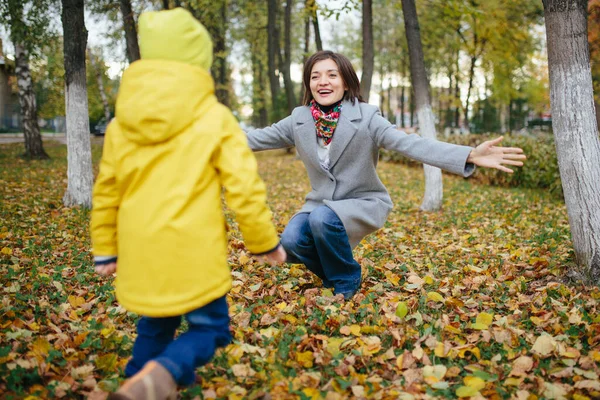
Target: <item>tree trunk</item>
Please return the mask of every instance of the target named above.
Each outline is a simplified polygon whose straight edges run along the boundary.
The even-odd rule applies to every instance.
[[[600,142],[595,116],[589,53],[587,38],[587,0],[543,0],[547,38],[552,116],[552,122],[562,183],[578,270],[569,274],[596,286],[600,281],[600,185]]]
[[[373,47],[374,47],[372,15],[372,0],[363,0],[362,21],[362,34],[363,38],[362,57],[362,74],[360,82],[361,86],[361,96],[365,102],[369,102],[369,97],[374,69],[374,52]]]
[[[402,5],[404,17],[407,42],[408,44],[411,75],[415,96],[416,110],[421,136],[436,140],[435,121],[431,105],[429,89],[429,83],[425,67],[419,26],[415,4],[414,0],[402,0]],[[425,191],[423,201],[419,209],[426,211],[435,211],[440,209],[442,205],[443,194],[442,189],[443,189],[441,169],[424,164],[425,180]]]
[[[253,112],[252,119],[254,126],[263,127],[268,125],[268,114],[266,105],[265,82],[265,76],[264,78],[265,69],[263,64],[263,60],[258,54],[258,52],[255,46],[251,44],[251,58],[253,77],[252,85],[253,89],[252,93],[252,104]]]
[[[317,6],[315,0],[307,0],[307,4],[309,5],[315,34],[315,42],[317,51],[322,51],[323,49],[322,39],[321,38],[318,18],[317,11]]]
[[[284,56],[282,70],[287,101],[288,111],[289,115],[297,105],[294,91],[293,82],[291,76],[291,36],[292,14],[293,0],[287,0],[286,3],[284,15]]]
[[[65,69],[66,97],[68,169],[68,183],[67,190],[63,198],[64,206],[72,206],[76,205],[90,208],[92,204],[92,193],[93,179],[88,110],[85,56],[87,40],[87,32],[84,21],[84,0],[62,0],[62,20],[64,39],[64,57]]]
[[[120,0],[120,6],[123,19],[125,34],[127,50],[127,54],[129,63],[132,63],[140,58],[140,53],[134,16],[130,0]]]
[[[600,103],[596,102],[595,103],[595,109],[596,115],[597,127],[600,132]]]
[[[90,64],[94,71],[97,82],[104,111],[104,116],[106,123],[110,122],[111,118],[110,108],[108,100],[105,91],[103,80],[102,72],[99,64],[96,58],[91,50],[88,51],[89,56]]]
[[[468,132],[469,129],[469,114],[470,98],[472,90],[473,85],[474,75],[475,66],[477,59],[476,57],[471,57],[471,60],[469,74],[469,80],[467,93],[464,112],[464,125]]]
[[[310,42],[310,33],[311,19],[310,0],[305,0],[305,15],[304,38],[304,42],[303,57],[302,64],[305,65],[307,60],[309,56]],[[299,99],[299,103],[301,103],[304,97],[305,89],[303,84],[301,84]]]
[[[166,10],[168,10],[170,8],[169,4],[169,0],[162,0],[163,5],[163,9]]]
[[[37,115],[37,106],[29,64],[29,55],[24,45],[19,43],[15,45],[15,71],[19,92],[19,96],[25,145],[25,152],[24,157],[28,159],[45,159],[49,158],[43,147],[42,140]]]
[[[207,26],[216,26],[216,31],[210,32],[214,42],[213,55],[213,64],[211,68],[212,74],[215,80],[215,94],[218,100],[228,108],[230,104],[229,93],[229,74],[227,62],[227,48],[226,44],[227,20],[227,1],[222,1],[219,10],[221,23],[215,24],[206,24]]]
[[[404,79],[407,75],[407,65],[406,61],[407,59],[405,54],[403,54],[402,57],[402,76],[401,83],[402,81],[401,98],[400,104],[401,112],[401,127],[404,128],[405,126],[405,91],[406,87],[404,84]]]
[[[277,16],[278,0],[268,0],[268,20],[267,27],[268,63],[268,73],[271,93],[272,109],[275,113],[273,120],[275,121],[279,120],[279,109],[277,104],[279,97],[280,89],[280,83],[277,68],[277,61],[280,51],[277,24]]]

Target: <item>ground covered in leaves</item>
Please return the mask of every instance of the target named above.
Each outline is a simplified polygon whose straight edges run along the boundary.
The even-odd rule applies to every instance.
[[[565,205],[540,191],[497,188],[446,175],[443,212],[426,214],[418,210],[422,192],[422,169],[384,163],[378,169],[396,205],[385,227],[364,240],[355,251],[365,277],[360,293],[344,304],[300,265],[269,267],[249,258],[232,221],[230,256],[234,285],[229,298],[234,342],[198,371],[202,381],[182,393],[182,398],[281,399],[391,399],[450,398],[587,399],[600,397],[600,290],[563,280],[574,262]],[[101,399],[118,386],[134,337],[136,316],[125,311],[115,301],[111,279],[94,275],[88,233],[89,212],[61,207],[66,184],[66,146],[47,142],[46,147],[53,160],[29,163],[18,158],[22,145],[0,145],[0,278],[2,282],[0,322],[0,399],[90,398]],[[310,186],[300,162],[291,153],[259,153],[260,171],[268,186],[270,202],[279,231],[300,206]],[[101,149],[93,148],[96,164]]]

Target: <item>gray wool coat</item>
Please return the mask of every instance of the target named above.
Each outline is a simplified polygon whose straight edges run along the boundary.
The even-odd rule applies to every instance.
[[[364,103],[344,101],[329,152],[330,162],[329,171],[320,166],[317,150],[318,146],[314,121],[308,106],[296,107],[290,116],[268,127],[247,132],[249,147],[255,151],[290,147],[294,146],[308,173],[312,189],[299,213],[308,212],[321,205],[327,205],[338,215],[346,229],[351,246],[355,247],[364,237],[382,227],[393,206],[390,196],[378,176],[376,170],[380,148],[396,151],[407,157],[465,177],[473,173],[475,166],[466,162],[472,148],[437,141],[401,131],[381,116],[378,107]]]

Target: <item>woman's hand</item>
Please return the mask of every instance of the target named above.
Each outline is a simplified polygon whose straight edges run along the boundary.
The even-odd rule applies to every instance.
[[[467,162],[472,163],[480,167],[495,168],[508,173],[513,173],[513,171],[502,164],[517,166],[522,166],[524,162],[520,161],[527,159],[521,148],[496,146],[502,141],[503,137],[502,136],[492,140],[483,142],[470,152]]]

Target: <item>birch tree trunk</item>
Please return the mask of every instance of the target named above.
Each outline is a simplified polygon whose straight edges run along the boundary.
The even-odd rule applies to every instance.
[[[64,206],[81,206],[90,208],[92,204],[92,193],[93,179],[88,106],[85,56],[87,40],[87,32],[84,21],[84,0],[62,0],[62,20],[64,39],[64,46],[66,115],[68,163],[68,187],[63,199]]]
[[[360,82],[361,88],[361,95],[364,101],[368,103],[371,87],[372,77],[374,70],[374,48],[372,13],[372,0],[363,0],[362,3],[363,10],[362,11],[362,32],[363,38],[362,61],[362,74]]]
[[[552,122],[561,177],[577,265],[577,271],[570,271],[570,276],[591,284],[600,284],[600,142],[595,115],[588,43],[587,38],[587,0],[543,0],[547,38],[552,117]]]
[[[433,139],[436,139],[435,121],[433,112],[431,106],[428,77],[425,68],[419,25],[414,0],[402,0],[402,5],[404,17],[407,42],[408,43],[411,75],[412,79],[412,84],[414,89],[416,110],[421,136]],[[443,195],[443,187],[441,169],[424,164],[425,182],[425,191],[422,203],[420,209],[424,211],[435,211],[440,209],[442,205]]]
[[[132,63],[140,58],[140,53],[135,22],[132,6],[130,0],[120,0],[120,6],[123,19],[125,33],[127,52],[129,63]]]
[[[24,135],[25,149],[24,157],[28,159],[48,159],[49,157],[44,149],[37,117],[37,106],[29,64],[29,55],[25,47],[18,42],[15,46],[15,71],[19,93],[19,100],[21,111],[23,131]]]
[[[286,4],[284,12],[284,56],[282,66],[282,71],[284,82],[284,86],[286,94],[288,110],[289,115],[297,105],[291,75],[291,61],[292,57],[291,52],[291,42],[292,14],[293,0],[286,0]]]
[[[90,64],[94,70],[94,72],[97,82],[104,111],[104,115],[106,123],[109,123],[111,119],[110,108],[108,100],[105,91],[102,77],[102,73],[98,61],[91,50],[88,52],[89,56]]]

